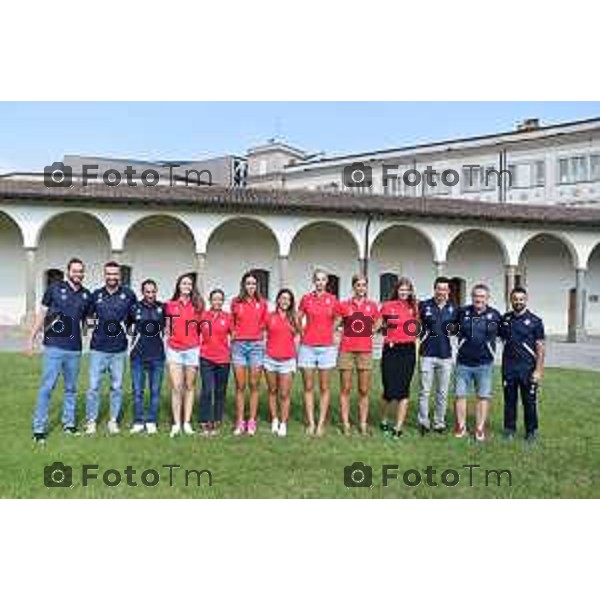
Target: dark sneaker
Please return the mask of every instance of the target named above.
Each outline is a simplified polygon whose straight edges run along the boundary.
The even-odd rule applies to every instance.
[[[529,432],[531,433],[527,433],[525,439],[526,443],[530,444],[534,444],[538,441],[538,437],[537,432]]]
[[[509,430],[505,430],[503,433],[503,439],[506,441],[510,442],[514,441],[516,435],[515,431]]]
[[[382,432],[386,432],[391,430],[391,426],[389,422],[387,421],[381,421],[380,424],[380,429]]]
[[[424,436],[430,433],[430,428],[427,426],[420,424],[419,427],[419,431],[422,436]]]
[[[392,436],[395,438],[400,438],[403,434],[403,429],[394,427],[392,431]]]
[[[447,427],[444,425],[434,425],[433,430],[433,432],[439,434],[443,434],[447,432]]]
[[[33,440],[36,445],[43,446],[47,443],[46,442],[47,437],[45,433],[34,433],[33,436]]]
[[[80,436],[80,433],[76,427],[72,426],[68,427],[64,427],[63,432],[66,435],[77,437]]]

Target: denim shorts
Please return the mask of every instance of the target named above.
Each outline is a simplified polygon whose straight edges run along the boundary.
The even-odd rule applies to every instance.
[[[315,369],[323,370],[332,369],[336,366],[337,358],[337,349],[335,345],[327,346],[313,346],[301,344],[299,349],[298,358],[298,367],[305,369]]]
[[[196,347],[185,350],[176,350],[168,346],[167,345],[166,360],[169,363],[176,364],[185,367],[194,367],[199,368],[199,348]]]
[[[468,397],[471,387],[474,387],[476,395],[483,400],[488,400],[492,398],[493,363],[489,363],[477,366],[469,366],[458,363],[455,370],[456,388],[455,392],[457,397],[462,398]]]
[[[296,358],[286,359],[274,359],[265,354],[264,363],[264,369],[269,372],[280,374],[290,374],[296,372]]]
[[[263,340],[234,340],[231,349],[231,353],[232,363],[237,366],[242,366],[254,369],[263,367],[265,348]]]

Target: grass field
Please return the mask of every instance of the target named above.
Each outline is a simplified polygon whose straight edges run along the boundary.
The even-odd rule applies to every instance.
[[[343,437],[337,430],[337,376],[334,380],[332,423],[324,439],[310,439],[303,436],[300,380],[297,376],[288,439],[272,438],[268,427],[265,392],[261,396],[261,420],[256,438],[233,438],[229,432],[229,422],[220,438],[205,439],[199,436],[170,440],[167,435],[169,415],[166,386],[163,391],[159,436],[130,437],[125,428],[131,419],[131,397],[127,381],[125,397],[125,420],[122,435],[108,438],[103,425],[95,438],[72,438],[62,435],[60,420],[62,389],[58,389],[52,405],[50,438],[45,449],[33,447],[29,431],[40,370],[40,359],[11,354],[0,354],[0,494],[12,498],[223,498],[284,498],[485,498],[600,497],[600,373],[548,369],[540,398],[541,438],[537,445],[529,447],[520,439],[510,444],[501,438],[501,383],[496,377],[496,397],[491,422],[491,439],[482,445],[443,434],[421,438],[414,425],[416,404],[413,400],[407,432],[400,440],[385,440],[376,429],[371,437]],[[48,489],[44,484],[44,467],[58,460],[73,467],[73,487]],[[372,486],[351,488],[344,486],[344,467],[358,461],[372,466]],[[99,480],[92,480],[86,488],[81,485],[82,464],[99,464]],[[122,474],[122,482],[113,488],[103,484],[102,475],[106,469],[118,469]],[[398,480],[391,480],[386,488],[382,483],[383,464],[398,464]],[[403,472],[416,468],[422,475],[422,484],[413,487],[403,484]],[[162,479],[153,488],[142,484],[141,473],[149,468],[157,471]],[[193,474],[185,485],[184,469],[210,470],[213,484],[205,473],[199,487]],[[442,484],[441,472],[451,468],[459,473],[460,481],[453,487]],[[512,486],[504,474],[498,487],[496,475],[490,474],[486,486],[485,470],[511,470]],[[87,364],[83,363],[78,414],[82,418]],[[127,485],[125,470],[129,464],[138,472],[130,478],[138,483],[135,487]],[[428,485],[425,469],[429,466],[438,472],[429,476],[438,486]],[[102,420],[106,421],[107,395],[103,395]],[[173,480],[170,486],[168,463],[182,466],[172,470]],[[465,464],[474,464],[472,485]],[[379,398],[378,372],[372,398]],[[227,412],[231,419],[232,400],[229,394]],[[376,416],[377,402],[372,401],[372,416]],[[448,472],[448,484],[456,476]]]

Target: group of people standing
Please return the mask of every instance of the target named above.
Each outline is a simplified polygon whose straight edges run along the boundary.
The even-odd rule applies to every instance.
[[[473,386],[477,399],[474,433],[476,441],[485,441],[497,339],[503,340],[504,425],[506,438],[514,437],[519,392],[524,406],[526,438],[533,441],[537,434],[536,392],[543,373],[544,331],[542,320],[527,309],[527,293],[522,287],[511,291],[512,310],[503,316],[489,304],[489,290],[484,283],[474,286],[470,305],[458,308],[450,300],[450,280],[437,277],[432,298],[418,303],[413,283],[404,276],[397,281],[390,298],[380,304],[368,298],[368,279],[360,274],[352,278],[352,297],[342,301],[327,291],[328,275],[320,269],[313,273],[313,288],[297,302],[291,289],[280,289],[272,311],[259,291],[257,278],[251,270],[242,276],[239,293],[225,310],[225,292],[213,288],[205,302],[198,291],[193,274],[180,275],[170,301],[158,302],[158,284],[149,278],[141,284],[141,299],[121,283],[121,265],[109,261],[104,267],[105,286],[91,293],[83,285],[85,267],[79,258],[68,263],[66,280],[49,285],[30,333],[28,353],[32,353],[37,335],[44,330],[43,375],[33,419],[34,440],[40,444],[46,441],[51,394],[62,373],[65,391],[62,420],[65,433],[77,436],[76,403],[83,328],[89,318],[96,318],[90,345],[89,383],[86,398],[85,434],[96,434],[99,411],[99,389],[105,373],[110,379],[109,433],[118,434],[123,416],[123,377],[129,353],[133,398],[133,434],[157,432],[158,414],[165,362],[171,389],[171,437],[194,434],[193,412],[199,396],[199,425],[202,435],[217,435],[223,420],[228,381],[232,365],[235,383],[235,417],[233,435],[256,435],[261,377],[266,377],[272,434],[287,436],[293,378],[297,368],[302,374],[306,434],[322,437],[329,421],[332,371],[337,367],[340,379],[340,417],[343,434],[351,434],[350,404],[356,370],[358,401],[358,432],[369,435],[369,404],[372,385],[373,337],[381,331],[383,344],[381,363],[382,394],[380,428],[386,436],[401,437],[407,416],[411,383],[418,362],[420,369],[418,422],[421,433],[445,432],[448,394],[454,369],[456,389],[454,436],[459,438],[467,436],[467,396]],[[436,391],[432,419],[429,404],[434,386]],[[453,357],[453,339],[457,339],[456,368]],[[201,379],[200,393],[195,392],[198,371]],[[335,342],[335,332],[341,328],[339,347]],[[149,388],[149,405],[145,407],[145,388]],[[318,412],[315,401],[316,389],[319,393]]]

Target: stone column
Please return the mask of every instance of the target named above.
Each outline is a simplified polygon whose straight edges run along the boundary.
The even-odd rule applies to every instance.
[[[586,325],[585,321],[586,313],[586,302],[587,292],[585,288],[586,269],[580,268],[576,268],[575,295],[575,337],[574,341],[583,341],[586,337]]]
[[[112,249],[111,252],[111,260],[116,262],[120,264],[122,263],[123,251],[123,249]]]
[[[434,261],[434,266],[435,278],[440,277],[445,275],[446,268],[447,264],[445,261]]]
[[[206,274],[206,253],[202,252],[196,252],[196,264],[197,286],[199,291],[201,295],[205,295],[206,280],[205,282]]]
[[[517,270],[517,266],[513,265],[505,265],[505,303],[507,312],[511,308],[510,295],[512,290],[515,286]]]
[[[367,259],[365,258],[359,258],[358,261],[358,273],[363,276],[367,276],[366,269],[367,271]]]
[[[289,287],[289,257],[287,256],[279,256],[278,264],[279,270],[279,285],[280,289]]]
[[[26,257],[25,272],[25,324],[29,325],[33,322],[37,308],[36,301],[36,248],[25,248]]]

